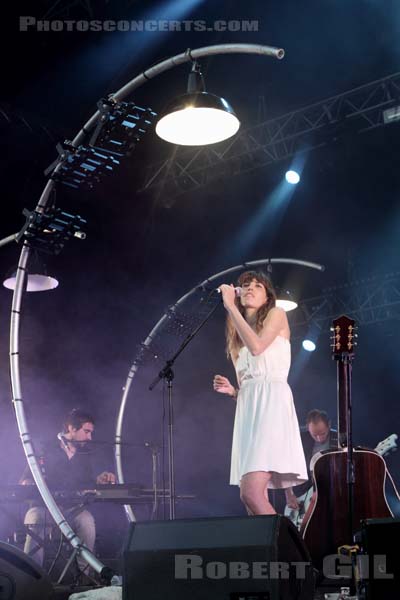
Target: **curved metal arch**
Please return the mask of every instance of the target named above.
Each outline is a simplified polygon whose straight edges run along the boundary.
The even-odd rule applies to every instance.
[[[36,455],[25,415],[23,403],[19,367],[19,337],[21,306],[24,286],[27,275],[27,267],[29,255],[29,247],[24,243],[21,253],[17,270],[16,283],[12,303],[10,330],[10,371],[12,396],[20,437],[30,470],[43,500],[55,522],[65,537],[76,551],[99,573],[106,579],[111,579],[112,571],[102,563],[86,548],[70,526],[55,501],[46,483]]]
[[[137,355],[130,368],[123,390],[117,421],[115,437],[115,457],[118,479],[120,482],[124,482],[124,478],[121,453],[122,431],[125,411],[128,397],[132,384],[134,378],[139,368],[142,357],[145,349],[149,349],[157,333],[162,327],[170,314],[176,311],[178,307],[184,303],[187,299],[200,289],[206,289],[212,282],[229,274],[243,269],[247,269],[260,266],[266,264],[290,264],[322,271],[326,268],[321,264],[297,259],[287,258],[266,258],[247,262],[231,267],[209,277],[194,287],[181,297],[176,303],[169,307],[162,317],[155,325],[143,342]],[[135,521],[135,516],[130,506],[124,506],[126,514],[129,521]]]
[[[13,294],[10,324],[10,372],[12,399],[21,440],[30,470],[44,502],[54,520],[66,538],[95,571],[101,574],[103,578],[110,579],[112,574],[111,570],[98,560],[93,553],[83,546],[82,542],[69,525],[50,492],[43,475],[34,449],[25,414],[20,376],[19,343],[20,319],[23,293],[27,266],[29,261],[30,248],[24,241],[18,264],[15,288]],[[254,54],[274,57],[280,59],[284,57],[284,50],[269,46],[246,44],[223,44],[199,48],[176,55],[153,66],[133,79],[110,97],[116,101],[122,100],[147,81],[176,66],[195,59],[218,54],[231,54],[235,53]],[[96,111],[83,127],[72,141],[72,145],[77,147],[95,126],[100,116],[100,111]],[[35,210],[40,213],[44,212],[49,201],[50,195],[56,184],[52,177],[47,183],[40,197]],[[67,158],[61,155],[53,171],[53,176],[59,172]],[[122,429],[123,410],[120,409],[117,421],[117,431]],[[132,510],[126,509],[129,518],[134,518]],[[117,462],[117,473],[122,471]],[[133,365],[131,370],[134,376],[136,371]],[[116,444],[119,453],[120,446]],[[118,454],[116,449],[116,462]],[[129,388],[127,383],[127,393]]]

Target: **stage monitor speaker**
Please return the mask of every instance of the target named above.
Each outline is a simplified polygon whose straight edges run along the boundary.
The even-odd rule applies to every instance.
[[[0,542],[0,600],[51,600],[54,596],[54,591],[49,577],[43,569],[28,556],[18,548],[10,544],[4,542]]]
[[[308,600],[314,597],[314,575],[309,554],[297,530],[287,518],[276,515],[269,516],[209,518],[131,523],[123,557],[123,600]]]
[[[399,551],[400,529],[400,519],[390,518],[381,519],[367,519],[362,522],[361,537],[362,548],[367,557],[365,562],[361,562],[360,575],[366,589],[366,600],[376,600],[400,598],[400,574]]]

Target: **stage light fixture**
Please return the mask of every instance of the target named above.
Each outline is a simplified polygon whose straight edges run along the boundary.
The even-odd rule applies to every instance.
[[[311,352],[315,351],[316,347],[316,345],[313,341],[309,339],[305,339],[304,341],[303,339],[302,345],[303,349],[309,352]]]
[[[18,235],[25,237],[25,241],[33,250],[55,255],[59,254],[69,240],[76,238],[82,240],[86,239],[86,234],[84,230],[86,227],[86,220],[79,216],[64,212],[59,208],[53,208],[44,212],[23,210],[23,213],[26,218],[26,222],[24,227]]]
[[[230,138],[239,130],[240,123],[231,105],[224,99],[205,91],[204,81],[198,62],[193,62],[188,82],[187,93],[173,100],[162,113],[156,127],[156,134],[164,140],[174,144],[189,146],[196,146],[213,144]]]
[[[51,276],[41,273],[28,273],[28,279],[26,289],[27,292],[35,292],[48,291],[57,288],[60,282],[55,278]],[[3,286],[8,289],[13,290],[15,289],[16,281],[16,271],[14,274],[7,278],[3,282]]]
[[[277,290],[277,295],[276,306],[283,308],[285,312],[289,312],[297,308],[298,305],[294,298],[292,293],[288,290]]]
[[[288,183],[292,185],[294,185],[298,184],[300,180],[300,176],[296,171],[292,170],[288,170],[285,175],[285,178]]]
[[[400,107],[398,104],[397,106],[389,108],[383,111],[383,119],[385,124],[389,124],[391,123],[400,121]]]
[[[37,251],[34,250],[33,253],[29,270],[25,284],[25,290],[28,292],[37,292],[48,291],[57,288],[60,282],[54,277],[48,274],[46,265],[40,257]],[[16,286],[16,281],[17,269],[16,266],[11,269],[3,282],[4,287],[10,290],[14,290]]]
[[[50,175],[53,180],[74,189],[91,190],[102,181],[104,177],[112,173],[121,166],[121,162],[132,154],[136,146],[148,132],[156,115],[150,108],[142,108],[131,102],[116,102],[112,100],[103,98],[97,104],[101,116],[88,144],[75,146],[71,141],[66,140],[56,146],[59,156],[45,171],[46,176]],[[61,158],[62,164],[58,166]]]

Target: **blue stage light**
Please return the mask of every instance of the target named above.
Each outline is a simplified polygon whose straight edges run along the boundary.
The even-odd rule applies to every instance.
[[[316,348],[316,344],[312,341],[308,339],[304,339],[306,340],[303,340],[302,345],[305,350],[309,352],[313,352]]]
[[[298,173],[297,172],[293,170],[290,170],[286,172],[285,177],[287,182],[293,185],[295,185],[300,182],[300,177]]]

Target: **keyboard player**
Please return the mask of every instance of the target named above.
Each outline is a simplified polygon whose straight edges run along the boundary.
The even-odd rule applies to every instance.
[[[95,476],[90,445],[95,426],[94,417],[82,409],[74,409],[66,416],[63,427],[63,431],[54,436],[53,440],[44,446],[43,459],[43,468],[46,481],[50,488],[72,490],[93,488],[97,484],[115,484],[116,480],[114,473],[105,471]],[[63,511],[75,532],[87,548],[94,550],[96,531],[95,519],[86,506],[67,505],[63,505]],[[45,537],[46,529],[51,526],[52,520],[47,510],[42,506],[34,505],[26,513],[24,522],[35,535],[42,539]],[[31,535],[26,535],[24,551],[42,565],[44,557],[43,545],[38,544]],[[34,484],[28,466],[19,482],[24,485]],[[78,557],[78,567],[82,572],[87,568],[87,564],[82,558]]]

